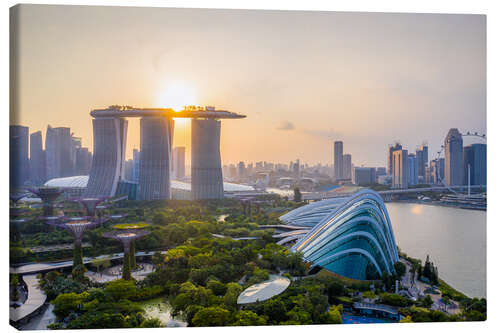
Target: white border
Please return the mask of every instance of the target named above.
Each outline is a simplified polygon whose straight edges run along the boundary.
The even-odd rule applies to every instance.
[[[86,1],[40,1],[32,0],[28,3],[42,4],[95,5],[202,8],[267,9],[290,10],[352,11],[375,12],[451,13],[476,14],[487,14],[488,86],[488,140],[490,144],[488,162],[489,203],[488,208],[488,267],[487,271],[488,319],[486,323],[454,323],[365,325],[315,326],[259,327],[258,331],[279,332],[300,332],[311,329],[327,332],[331,330],[350,331],[398,332],[402,330],[419,332],[424,331],[453,330],[457,332],[469,332],[475,330],[498,330],[499,297],[498,278],[500,271],[496,254],[500,253],[499,242],[494,240],[500,235],[500,216],[496,208],[498,196],[497,191],[498,179],[494,167],[500,160],[496,154],[499,136],[496,131],[500,118],[498,114],[500,108],[498,103],[499,85],[498,79],[499,69],[498,62],[500,58],[499,49],[500,14],[496,5],[499,1],[467,0],[421,0],[417,1],[385,0],[344,0],[330,1],[310,0],[304,1],[297,0],[279,1],[275,0],[235,1],[212,0],[156,1],[151,0],[135,1],[90,0]],[[9,55],[8,51],[9,39],[9,7],[17,3],[13,1],[2,2],[2,44],[5,48],[2,53],[3,74],[2,85],[2,98],[4,110],[1,114],[3,118],[4,130],[0,132],[5,163],[1,163],[3,178],[1,176],[3,228],[7,231],[8,173],[8,132],[7,127],[8,119]],[[3,305],[0,309],[2,326],[8,326],[7,292],[8,270],[8,231],[2,232],[4,250],[1,251],[2,263],[1,285]],[[241,328],[191,328],[195,332],[214,332],[224,331],[253,332],[256,327],[243,327]],[[160,332],[152,329],[142,329],[140,330],[121,330],[125,332]],[[174,330],[184,333],[185,329],[178,328]],[[109,331],[116,332],[116,330],[100,330],[99,332]],[[15,331],[10,325],[7,331]]]

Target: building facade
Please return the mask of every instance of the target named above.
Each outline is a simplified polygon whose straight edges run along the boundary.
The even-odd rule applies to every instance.
[[[139,180],[137,190],[137,200],[167,200],[171,198],[170,183],[170,174],[172,150],[172,143],[174,127],[174,119],[165,117],[142,117],[140,121],[141,131],[141,139],[139,175]]]
[[[388,157],[387,170],[387,174],[392,175],[393,171],[392,165],[393,161],[393,152],[402,149],[402,145],[398,143],[394,143],[396,144],[389,146],[388,151]]]
[[[396,189],[408,189],[408,154],[407,150],[400,149],[393,151],[393,159],[392,166],[393,170],[392,175],[392,187]]]
[[[428,146],[426,145],[422,145],[417,149],[415,153],[417,166],[417,179],[418,183],[425,183],[425,171],[428,164]]]
[[[173,169],[172,167],[173,174],[173,178],[177,180],[182,180],[186,177],[185,158],[185,147],[175,147],[173,150]]]
[[[29,179],[29,161],[28,157],[29,141],[29,128],[24,126],[16,125],[10,125],[9,132],[9,136],[10,178],[10,186],[11,190],[23,186]]]
[[[376,168],[372,167],[354,167],[354,183],[357,185],[367,185],[376,183]]]
[[[334,144],[334,177],[336,181],[343,179],[344,172],[343,171],[343,142],[341,141],[335,141]]]
[[[30,134],[30,180],[32,184],[37,186],[41,185],[46,181],[45,168],[45,153],[43,149],[42,131],[38,131]]]
[[[71,176],[73,173],[73,164],[71,158],[71,135],[70,128],[66,127],[62,127],[52,128],[50,125],[47,127],[45,148],[46,166],[46,173],[47,179],[57,178]]]
[[[473,144],[463,148],[464,170],[463,172],[464,176],[464,184],[469,184],[469,180],[471,185],[486,185],[486,169],[487,165],[486,156],[486,144]]]
[[[193,200],[208,199],[222,199],[224,195],[220,150],[220,138],[221,124],[220,120],[212,119],[191,119],[191,142],[192,146],[191,151],[191,180],[192,196]]]
[[[343,157],[343,179],[348,180],[352,179],[352,159],[350,154],[344,154]]]
[[[445,178],[445,182],[450,186],[463,185],[464,181],[463,174],[463,141],[461,133],[455,128],[449,129],[449,131],[445,139],[445,172],[444,174]]]
[[[408,154],[408,185],[411,186],[417,185],[419,183],[418,168],[418,160],[415,154]]]
[[[92,164],[85,196],[93,197],[98,196],[114,196],[118,188],[119,181],[123,178],[126,142],[126,137],[128,125],[128,121],[122,118],[104,117],[102,118],[93,118],[93,131],[94,143]]]

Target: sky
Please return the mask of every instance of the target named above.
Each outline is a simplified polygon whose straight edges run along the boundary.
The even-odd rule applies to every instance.
[[[31,127],[29,133],[42,130],[44,139],[47,125],[68,127],[92,150],[93,143],[90,110],[115,104],[142,107],[179,107],[185,104],[209,105],[247,115],[246,119],[222,120],[221,151],[223,163],[270,161],[285,163],[297,159],[310,164],[333,164],[333,141],[344,141],[344,153],[351,153],[354,165],[386,166],[388,145],[398,141],[410,152],[425,141],[429,146],[430,158],[434,158],[450,128],[486,134],[486,15],[413,14],[151,8],[81,6],[21,5],[15,18],[13,39],[18,43],[13,52],[14,99],[11,110],[11,122]],[[177,120],[173,146],[186,146],[188,161],[190,152],[190,123],[185,120]],[[133,148],[140,148],[139,119],[130,119],[127,140],[127,158],[131,158]]]

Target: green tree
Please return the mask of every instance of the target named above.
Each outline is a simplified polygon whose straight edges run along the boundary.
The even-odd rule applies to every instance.
[[[404,317],[400,320],[400,323],[412,323],[413,321],[411,316],[409,315],[408,315]]]
[[[343,309],[342,304],[341,304],[337,306],[335,306],[335,305],[330,308],[328,312],[329,318],[329,323],[334,324],[342,324],[342,321],[341,312]]]
[[[68,316],[71,312],[75,312],[80,310],[83,306],[84,300],[88,297],[88,293],[85,292],[80,294],[73,293],[63,294],[58,295],[55,300],[51,301],[54,306],[53,312],[59,318],[64,318]]]
[[[209,308],[204,308],[198,311],[194,316],[192,321],[194,326],[200,327],[213,326],[225,326],[229,323],[230,317],[230,312],[227,310],[220,307],[207,307]]]
[[[267,321],[264,317],[260,316],[254,312],[252,311],[244,310],[239,312],[238,312],[235,317],[235,321],[230,324],[233,326],[253,326],[266,325]]]
[[[108,282],[105,288],[105,292],[109,295],[115,300],[128,299],[132,297],[137,293],[137,289],[133,281],[126,280],[122,279],[112,281]]]
[[[394,265],[395,271],[396,269],[396,274],[398,278],[399,279],[400,279],[405,275],[406,271],[406,266],[404,263],[397,261]]]

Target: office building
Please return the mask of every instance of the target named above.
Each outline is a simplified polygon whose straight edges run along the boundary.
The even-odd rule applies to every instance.
[[[344,176],[343,169],[343,142],[341,141],[335,141],[334,144],[334,177],[336,181],[339,180],[343,179],[343,174]]]
[[[53,128],[49,125],[46,132],[45,150],[46,164],[46,175],[47,179],[65,177],[73,175],[73,163],[71,159],[71,137],[70,128],[66,127],[61,127]]]
[[[174,122],[172,118],[147,116],[149,117],[142,117],[140,121],[141,131],[139,180],[137,190],[137,200],[166,200],[171,198],[170,183],[170,167],[172,152],[172,143],[174,127]]]
[[[408,185],[411,186],[417,185],[419,183],[418,170],[418,160],[415,154],[411,153],[413,154],[408,154]]]
[[[242,161],[241,160],[238,164],[238,176],[240,179],[241,180],[245,178],[246,176],[246,170],[245,163]]]
[[[185,177],[185,147],[175,147],[173,150],[173,179],[179,180],[183,180]]]
[[[354,167],[354,183],[357,185],[367,185],[376,183],[376,168],[370,167]]]
[[[463,173],[464,175],[464,184],[469,184],[470,179],[470,185],[486,185],[486,144],[473,144],[468,146],[464,147],[463,152],[463,157],[464,161],[463,165],[464,169]]]
[[[46,181],[45,170],[45,153],[43,149],[42,131],[38,131],[31,134],[30,137],[30,180],[32,184],[37,186],[42,185]]]
[[[439,184],[444,178],[445,161],[444,158],[438,158],[440,159],[435,159],[430,162],[429,173],[430,174],[429,179],[429,183],[435,184]]]
[[[425,170],[428,164],[428,146],[426,145],[422,145],[416,150],[415,154],[416,158],[417,168],[418,183],[425,183]]]
[[[445,182],[450,186],[463,185],[464,181],[463,174],[463,142],[461,133],[455,128],[449,129],[449,131],[445,139]]]
[[[140,153],[137,149],[133,149],[133,171],[132,180],[138,182],[139,178],[139,174],[140,158]]]
[[[400,149],[393,151],[392,171],[392,187],[396,189],[404,189],[408,188],[408,154],[407,150]]]
[[[9,146],[10,166],[10,186],[11,190],[23,186],[29,179],[29,161],[28,157],[29,141],[29,128],[24,126],[16,125],[10,125],[9,132]]]
[[[343,160],[343,179],[348,180],[352,179],[352,164],[351,155],[349,154],[344,154],[342,158]]]
[[[81,147],[76,149],[75,166],[75,175],[79,176],[80,175],[89,175],[91,167],[92,161],[92,153],[90,152],[89,151],[87,147]]]
[[[393,171],[392,165],[393,161],[393,152],[398,150],[402,150],[402,145],[398,143],[393,144],[395,145],[389,146],[388,151],[388,159],[387,170],[387,174],[392,175]]]

